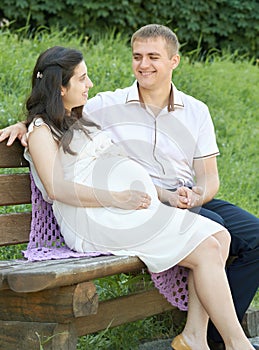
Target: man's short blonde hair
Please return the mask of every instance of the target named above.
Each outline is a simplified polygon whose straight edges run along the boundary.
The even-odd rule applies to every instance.
[[[149,24],[144,26],[139,29],[132,35],[131,42],[131,46],[133,49],[133,45],[135,41],[139,39],[142,40],[153,39],[161,37],[166,41],[169,58],[171,58],[173,55],[178,54],[180,45],[177,37],[175,33],[169,28],[165,26],[157,24]]]

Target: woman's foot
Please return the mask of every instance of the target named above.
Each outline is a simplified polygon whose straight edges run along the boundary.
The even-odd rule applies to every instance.
[[[190,346],[186,343],[185,339],[184,339],[182,334],[180,334],[174,338],[171,344],[172,348],[175,350],[192,350]]]
[[[188,337],[188,338],[182,333],[181,333],[173,339],[172,344],[171,342],[172,349],[177,350],[209,350],[209,348],[207,344],[206,345],[206,341],[204,342],[201,341],[201,339],[192,339]]]

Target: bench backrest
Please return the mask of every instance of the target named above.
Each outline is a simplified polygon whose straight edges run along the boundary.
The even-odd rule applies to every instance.
[[[24,210],[24,204],[31,204],[30,178],[29,173],[28,162],[23,158],[24,147],[22,147],[19,141],[15,141],[11,147],[6,146],[6,142],[1,142],[0,145],[0,245],[10,245],[28,242],[30,229],[31,215],[30,209]],[[19,209],[20,206],[23,209]]]

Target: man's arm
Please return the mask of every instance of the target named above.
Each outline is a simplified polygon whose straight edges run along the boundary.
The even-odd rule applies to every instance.
[[[173,191],[156,186],[157,191],[159,200],[164,203],[169,203],[172,207],[176,207],[184,209],[187,208],[188,204],[190,207],[192,204],[189,198],[188,197],[188,193],[193,191],[185,187],[183,187],[179,188],[174,191]]]
[[[197,199],[197,205],[200,206],[212,200],[218,191],[220,182],[219,179],[216,156],[213,157],[194,160],[193,166],[195,174],[196,180],[196,186],[192,189],[194,193],[200,192],[200,190],[196,191],[198,186],[198,189],[202,189],[202,193],[198,194]]]
[[[27,145],[27,137],[26,139],[27,128],[24,122],[16,122],[18,123],[14,124],[2,129],[0,129],[0,142],[5,141],[3,140],[8,139],[7,144],[7,146],[11,146],[17,137],[20,140],[22,145],[26,147]]]
[[[192,189],[185,187],[180,187],[175,191],[173,192],[166,189],[156,186],[159,198],[161,202],[168,202],[171,206],[176,207],[183,209],[189,209],[194,207],[201,206],[207,202],[213,199],[219,188],[219,180],[216,157],[202,159],[196,160],[195,159],[193,165],[196,178],[196,185]]]

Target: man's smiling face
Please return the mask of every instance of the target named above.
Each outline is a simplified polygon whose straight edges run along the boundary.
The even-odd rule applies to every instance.
[[[176,54],[170,58],[166,45],[166,41],[161,37],[156,38],[144,39],[138,39],[134,41],[132,49],[132,66],[134,74],[139,83],[140,87],[143,89],[154,90],[161,87],[164,84],[168,85],[171,81],[172,75],[172,70],[177,66],[179,62],[175,60]]]

